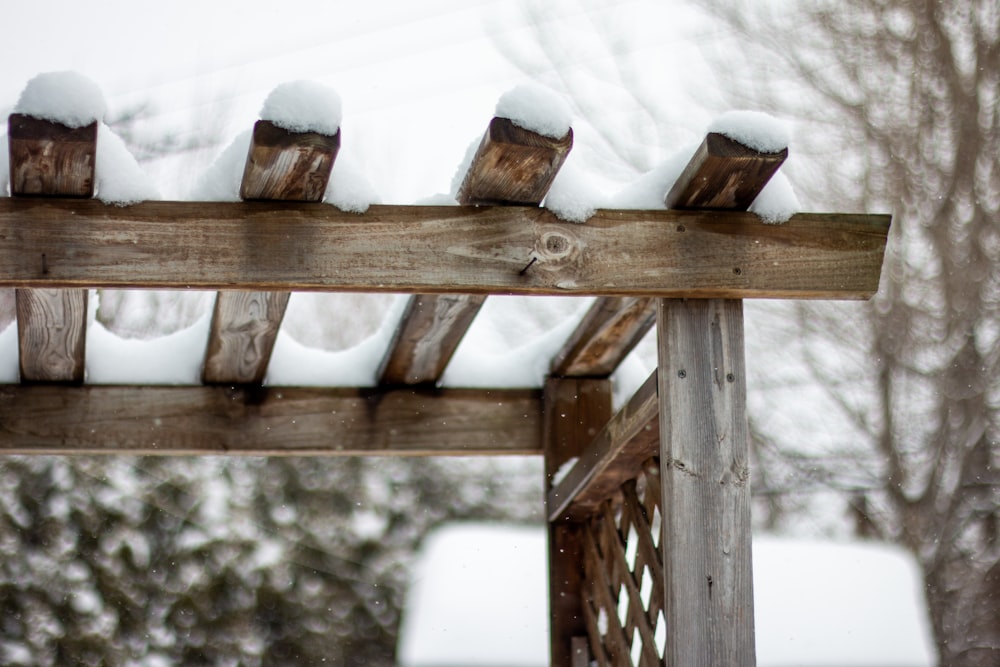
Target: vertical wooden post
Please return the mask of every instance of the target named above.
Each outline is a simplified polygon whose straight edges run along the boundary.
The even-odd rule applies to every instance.
[[[543,434],[546,490],[551,484],[552,477],[566,461],[579,455],[611,417],[611,390],[609,380],[581,379],[549,379],[545,384]],[[573,638],[587,635],[582,609],[583,575],[583,537],[581,524],[557,520],[548,524],[549,574],[550,666],[555,667],[571,667],[579,663],[574,661]]]
[[[751,548],[750,499],[742,302],[738,300],[659,300],[657,316],[659,364],[658,369],[661,480],[663,499],[662,538],[664,550],[664,611],[667,630],[666,665],[755,665]]]

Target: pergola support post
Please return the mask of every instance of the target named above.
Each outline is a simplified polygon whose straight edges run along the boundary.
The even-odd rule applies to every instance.
[[[611,416],[611,388],[609,379],[549,378],[545,385],[543,401],[543,434],[545,486],[550,489],[553,477],[564,463],[574,457],[578,457]],[[586,650],[586,643],[573,639],[588,636],[582,609],[584,567],[583,552],[583,524],[556,520],[548,523],[549,601],[550,635],[550,666],[555,667],[573,667],[580,664],[579,653]]]
[[[755,665],[755,658],[747,420],[742,301],[736,300],[684,300],[660,299],[657,307],[660,450],[664,584],[664,616],[667,628],[664,661],[671,666]]]

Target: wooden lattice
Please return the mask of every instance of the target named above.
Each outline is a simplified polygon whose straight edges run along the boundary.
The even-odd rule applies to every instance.
[[[587,525],[584,537],[585,585],[583,605],[591,652],[598,665],[617,666],[629,664],[643,667],[663,664],[666,629],[663,613],[664,593],[661,534],[661,492],[658,458],[647,461],[638,477],[623,483],[619,497],[606,501]]]

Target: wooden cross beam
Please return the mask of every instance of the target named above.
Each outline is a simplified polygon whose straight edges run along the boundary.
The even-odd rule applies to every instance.
[[[388,390],[345,388],[276,388],[208,386],[172,387],[145,386],[135,387],[100,386],[0,385],[0,454],[72,455],[81,454],[310,456],[484,456],[541,454],[542,398],[539,390]]]
[[[750,213],[686,211],[599,211],[585,224],[566,223],[539,207],[401,206],[372,205],[365,214],[344,213],[328,205],[275,202],[146,202],[126,207],[109,206],[93,200],[0,198],[0,287],[62,288],[217,289],[260,291],[337,291],[348,292],[594,296],[652,296],[682,298],[781,298],[866,299],[877,291],[890,217],[883,215],[800,214],[781,225],[767,225]]]

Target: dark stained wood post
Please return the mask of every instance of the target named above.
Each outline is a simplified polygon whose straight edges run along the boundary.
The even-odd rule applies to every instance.
[[[12,114],[8,121],[11,191],[13,197],[46,196],[89,198],[94,195],[96,152],[98,126],[97,122],[78,128],[70,128],[61,124],[20,114]],[[83,383],[85,374],[85,344],[87,308],[87,290],[32,290],[18,289],[15,296],[18,327],[20,375],[23,381]],[[45,275],[61,258],[41,253],[37,260],[39,270]]]
[[[543,400],[543,440],[546,490],[550,487],[553,476],[566,461],[582,454],[585,447],[607,422],[611,414],[611,389],[609,380],[549,378],[546,383]],[[573,638],[588,636],[582,604],[584,565],[582,524],[556,520],[548,523],[550,644],[550,664],[554,667],[572,667],[577,664]]]
[[[663,300],[658,300],[658,371],[661,479],[663,504],[662,539],[664,550],[664,614],[667,628],[666,665],[755,665],[755,656],[752,576],[748,439],[742,307],[740,300]]]
[[[261,119],[255,124],[240,189],[240,197],[247,200],[318,202],[322,200],[340,147],[341,134],[339,130],[332,136],[314,132],[292,132]],[[288,292],[252,292],[220,291],[216,298],[202,380],[209,384],[262,384],[276,339],[290,296]]]
[[[465,205],[538,205],[543,199],[572,147],[573,135],[571,130],[561,139],[553,139],[519,127],[507,119],[493,117],[456,195],[459,203]],[[483,295],[415,295],[408,303],[400,325],[379,370],[379,383],[383,385],[436,384],[485,300]]]

